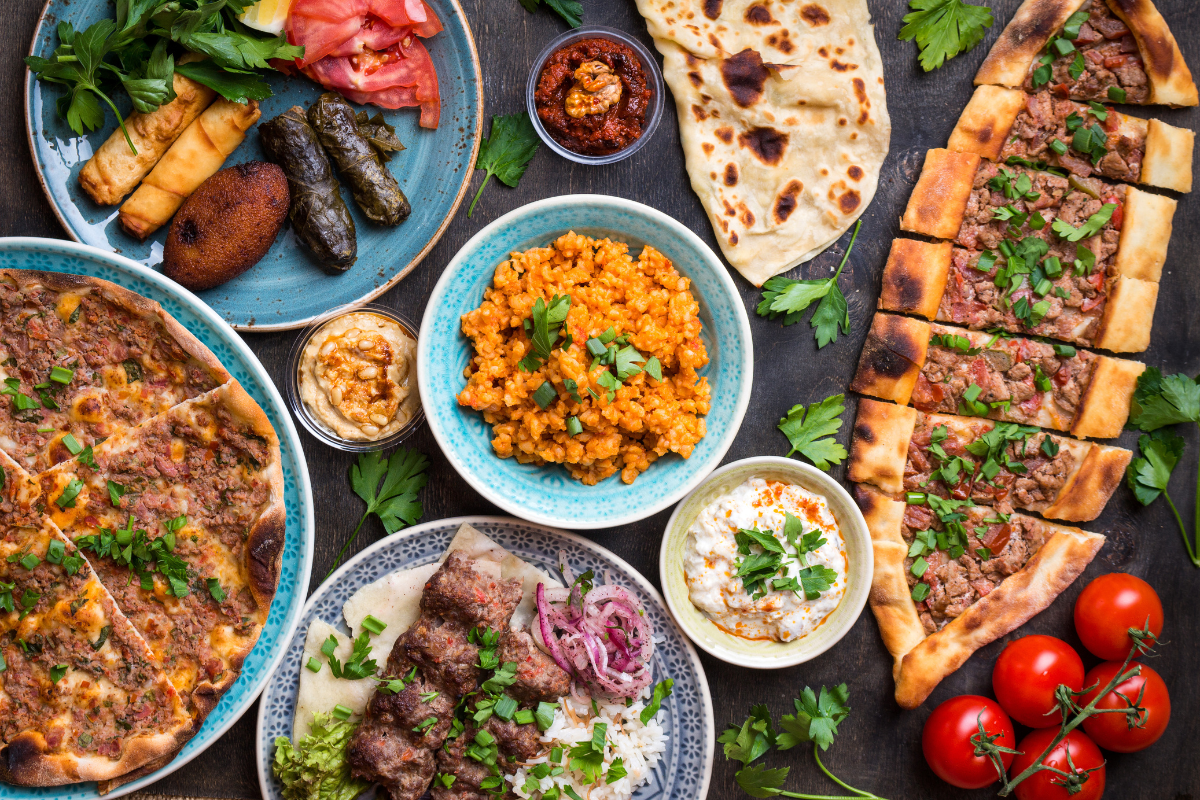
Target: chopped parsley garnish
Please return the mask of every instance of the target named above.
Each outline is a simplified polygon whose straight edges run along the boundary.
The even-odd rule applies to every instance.
[[[557,701],[553,703],[543,701],[539,703],[534,712],[535,721],[540,731],[548,730],[553,724],[555,712],[559,705]]]
[[[663,700],[671,696],[674,683],[673,679],[669,678],[656,684],[653,690],[651,700],[642,711],[640,715],[640,719],[643,724],[646,724],[658,714]]]
[[[217,602],[221,603],[225,601],[227,596],[225,592],[220,585],[219,581],[216,577],[206,579],[206,584],[211,597]]]
[[[549,360],[552,350],[556,347],[561,330],[570,309],[571,299],[570,295],[554,295],[548,306],[541,296],[536,300],[533,307],[530,320],[525,320],[525,329],[529,336],[532,350],[519,362],[519,368],[526,372],[534,372]]]
[[[76,499],[84,486],[83,482],[77,479],[72,479],[67,483],[62,492],[55,501],[60,508],[74,508],[76,503]]]
[[[127,491],[126,487],[107,479],[106,484],[109,495],[111,505],[115,508],[120,508],[120,499],[124,496]]]
[[[92,445],[87,445],[77,456],[77,461],[82,464],[94,470],[99,468],[94,459],[94,455]]]
[[[376,660],[369,658],[372,649],[369,643],[369,633],[365,631],[353,640],[351,656],[344,664],[332,653],[337,647],[337,639],[331,635],[322,647],[322,651],[329,660],[330,669],[335,678],[342,678],[350,680],[355,680],[372,676],[379,670]]]
[[[1116,207],[1115,203],[1106,203],[1081,226],[1077,227],[1061,219],[1056,218],[1052,224],[1052,230],[1060,237],[1070,242],[1078,242],[1096,235],[1111,219]]]
[[[90,551],[101,557],[110,557],[117,565],[129,568],[132,574],[139,578],[141,587],[150,592],[154,587],[152,573],[157,572],[162,575],[168,586],[168,592],[179,599],[190,595],[188,583],[191,578],[197,577],[184,560],[174,554],[175,542],[175,532],[186,523],[186,516],[181,515],[163,524],[167,530],[163,536],[151,540],[144,529],[133,529],[134,519],[131,514],[125,528],[114,530],[101,527],[97,533],[81,537],[74,542],[80,550]],[[212,585],[206,584],[211,594]],[[217,591],[223,594],[218,584]]]
[[[69,668],[67,664],[59,664],[50,668],[50,677],[53,683],[56,683],[64,677]]]

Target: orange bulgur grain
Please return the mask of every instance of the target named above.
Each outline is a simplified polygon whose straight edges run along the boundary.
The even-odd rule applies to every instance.
[[[659,457],[671,451],[687,458],[707,431],[703,417],[710,408],[710,385],[696,374],[709,360],[700,332],[699,306],[689,289],[690,284],[662,254],[647,245],[634,263],[626,243],[596,240],[571,232],[560,237],[549,246],[514,254],[499,266],[479,308],[462,316],[462,332],[473,341],[474,355],[464,373],[468,383],[457,397],[459,404],[481,411],[494,432],[493,449],[502,459],[515,456],[520,463],[561,463],[579,481],[591,486],[620,470],[623,482],[631,483]],[[662,366],[662,382],[640,372],[624,381],[611,401],[596,379],[610,367],[599,365],[589,371],[592,360],[584,345],[611,327],[618,336],[629,333],[629,341],[644,358],[657,357]],[[546,303],[561,294],[570,294],[571,304],[563,332],[574,337],[569,349],[554,348],[548,361],[531,374],[517,366],[533,346],[523,327],[539,297]],[[547,380],[552,382],[558,397],[543,411],[531,395]],[[566,419],[575,415],[584,429],[574,437],[567,434]],[[576,381],[581,402],[576,402],[564,386],[566,378]]]

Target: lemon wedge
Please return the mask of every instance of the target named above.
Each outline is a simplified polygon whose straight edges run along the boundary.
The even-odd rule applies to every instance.
[[[247,9],[238,19],[249,27],[261,31],[274,34],[280,34],[283,30],[294,0],[260,0]]]

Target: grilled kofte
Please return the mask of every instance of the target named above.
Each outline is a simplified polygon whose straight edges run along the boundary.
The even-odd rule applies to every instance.
[[[479,705],[490,692],[488,684],[466,704],[470,715],[465,723],[454,715],[460,699],[479,690],[484,666],[499,667],[498,672],[512,677],[506,693],[524,698],[558,698],[569,690],[569,678],[546,656],[509,630],[509,621],[521,598],[521,582],[496,580],[476,571],[468,557],[454,552],[425,585],[419,618],[394,644],[385,669],[386,678],[408,681],[399,692],[391,692],[386,684],[369,701],[363,722],[349,745],[347,758],[354,775],[383,785],[393,800],[415,800],[423,795],[437,773],[456,776],[452,786],[436,785],[435,796],[445,800],[478,790],[492,778],[497,788],[504,784],[500,772],[538,748],[538,728],[479,713]],[[520,660],[504,664],[498,657],[509,654]],[[490,733],[480,736],[475,719]],[[479,748],[490,751],[491,756],[477,757]],[[447,749],[439,751],[448,738],[453,740]]]

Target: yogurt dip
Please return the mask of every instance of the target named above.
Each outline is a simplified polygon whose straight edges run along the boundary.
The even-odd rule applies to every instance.
[[[745,639],[790,642],[812,633],[837,607],[846,590],[847,557],[844,538],[825,498],[795,484],[753,477],[706,506],[689,529],[682,559],[691,603],[724,631]],[[763,560],[761,556],[778,557],[778,570],[751,587],[755,596],[748,592],[738,571]],[[753,542],[754,537],[738,531],[755,530],[777,542],[779,547]],[[802,523],[802,534],[793,527],[790,539],[786,530],[788,513]],[[813,579],[823,574],[827,581]]]

